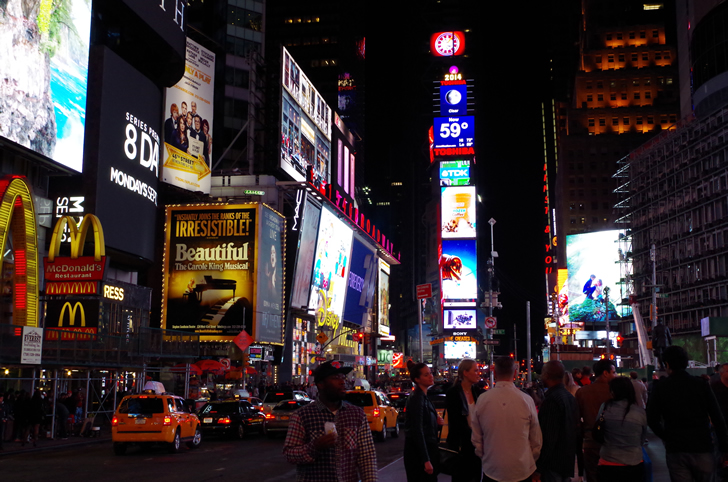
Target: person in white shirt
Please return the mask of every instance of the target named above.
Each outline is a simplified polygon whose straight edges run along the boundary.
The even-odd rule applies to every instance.
[[[494,365],[496,385],[478,398],[472,420],[472,442],[475,448],[475,453],[482,459],[483,481],[511,482],[530,481],[534,475],[542,444],[542,436],[535,405],[531,397],[517,389],[513,382],[517,367],[516,361],[508,357],[496,358]]]

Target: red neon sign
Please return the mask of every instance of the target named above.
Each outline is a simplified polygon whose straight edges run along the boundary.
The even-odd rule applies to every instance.
[[[432,35],[430,42],[432,54],[439,57],[445,57],[462,55],[465,48],[465,36],[463,32],[459,31],[450,31],[446,32],[438,32]]]

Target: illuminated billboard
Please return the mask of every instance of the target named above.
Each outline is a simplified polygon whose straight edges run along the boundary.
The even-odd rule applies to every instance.
[[[255,340],[259,342],[282,343],[282,322],[281,317],[283,310],[283,239],[285,232],[285,219],[277,212],[262,203],[259,207],[258,246],[259,266],[257,272],[256,295]]]
[[[444,322],[443,329],[450,329],[469,330],[477,328],[477,311],[474,309],[461,309],[457,310],[449,309],[445,309],[443,317]]]
[[[476,342],[450,341],[444,341],[444,359],[457,360],[465,358],[476,358]]]
[[[308,307],[314,309],[318,327],[326,326],[335,330],[341,323],[347,286],[353,235],[353,230],[328,208],[322,209],[316,248],[314,270]]]
[[[366,327],[373,306],[374,296],[377,288],[376,279],[378,264],[374,250],[355,238],[353,242],[350,268],[343,320]]]
[[[475,186],[461,186],[459,187],[447,187],[441,188],[441,203],[442,209],[441,218],[442,226],[441,235],[443,239],[452,238],[476,238],[476,203],[477,199]]]
[[[379,277],[378,320],[378,334],[388,336],[390,333],[389,306],[390,304],[389,289],[390,265],[380,259],[379,264]]]
[[[211,182],[211,167],[213,140],[214,88],[215,54],[188,38],[186,54],[185,73],[182,79],[173,87],[166,89],[164,113],[165,117],[163,133],[164,137],[164,158],[163,181],[183,189],[209,194]]]
[[[620,319],[614,305],[621,302],[619,254],[617,241],[620,230],[611,230],[584,234],[568,235],[566,239],[567,268],[568,272],[568,315],[570,324],[580,324],[606,320],[607,310],[610,320]],[[607,305],[605,288],[609,288],[609,299]]]
[[[259,259],[260,208],[259,204],[223,205],[209,204],[189,206],[168,206],[166,210],[164,270],[162,323],[164,328],[197,333],[203,341],[232,341],[244,328],[257,342],[261,333],[267,340],[274,331],[272,316],[275,310],[271,307],[265,311],[256,305],[256,283],[267,283],[269,279],[283,282],[279,271],[271,274],[270,266],[266,276],[266,265],[272,261],[270,246],[277,246],[277,242],[266,241],[268,248],[266,255]],[[270,216],[265,216],[264,229],[276,231],[278,226],[269,227]],[[275,287],[260,297],[271,300],[267,293],[278,291]],[[282,329],[279,329],[277,343],[282,343]],[[281,270],[281,262],[276,257],[276,268]]]
[[[453,186],[466,186],[471,184],[470,160],[452,160],[450,161],[441,161],[439,173],[440,186],[444,187]]]
[[[476,239],[464,240],[442,239],[442,253],[440,257],[439,266],[441,277],[443,300],[477,300],[477,262]]]
[[[467,85],[463,84],[458,85],[442,85],[439,87],[440,99],[440,116],[448,116],[467,115]]]
[[[430,46],[432,54],[439,57],[445,57],[463,55],[465,48],[465,34],[461,31],[448,31],[446,32],[438,32],[431,35]]]
[[[433,149],[452,148],[466,148],[474,146],[474,116],[452,116],[448,117],[434,117],[434,136]]]
[[[313,204],[308,200],[306,195],[302,193],[304,201],[303,217],[299,220],[300,224],[300,233],[295,272],[291,296],[291,307],[297,309],[308,306],[310,296],[311,284],[311,279],[316,245],[316,241],[321,213],[321,209]]]
[[[0,136],[53,160],[77,172],[82,172],[85,130],[88,64],[91,16],[91,3],[87,0],[69,0],[62,2],[24,2],[16,1],[2,2],[2,17],[0,29],[0,73],[3,89],[0,98]]]
[[[282,48],[282,72],[280,168],[297,181],[303,181],[307,178],[306,173],[308,168],[312,169],[315,182],[330,182],[331,121],[332,115],[330,108],[285,48]]]

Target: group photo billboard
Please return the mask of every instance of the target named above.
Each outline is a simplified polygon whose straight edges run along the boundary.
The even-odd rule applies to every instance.
[[[307,170],[311,167],[314,181],[330,182],[331,128],[332,113],[330,108],[287,50],[282,48],[281,133],[280,168],[296,181],[305,181]]]
[[[259,204],[227,205],[167,206],[166,211],[163,298],[163,326],[167,329],[192,332],[201,335],[202,340],[231,340],[244,329],[256,340],[255,326],[256,317],[255,294],[258,248],[257,238],[259,211]]]
[[[573,325],[581,326],[586,323],[605,321],[607,312],[611,321],[621,319],[615,306],[621,302],[619,254],[618,237],[621,231],[611,230],[591,233],[568,235],[566,241],[568,279],[567,284],[568,320]],[[609,287],[608,301],[605,291]]]
[[[374,250],[354,237],[344,313],[344,320],[362,326],[366,326],[373,307],[374,295],[377,289],[376,280],[376,274],[378,267],[377,257]]]
[[[441,216],[442,228],[441,235],[443,239],[450,238],[476,238],[476,202],[477,198],[476,193],[475,186],[461,186],[459,187],[445,187],[441,188],[441,199],[442,211]]]
[[[445,309],[443,317],[443,328],[450,330],[473,330],[477,328],[477,310],[473,309]]]
[[[477,300],[477,259],[476,240],[464,240],[442,239],[442,252],[439,264],[441,279],[443,300],[455,300],[466,301]]]
[[[18,0],[7,0],[2,2],[0,21],[0,77],[3,81],[3,93],[0,97],[0,136],[31,150],[75,171],[82,172],[85,130],[91,15],[91,2],[87,0],[64,0],[60,9],[56,2],[29,2]],[[36,8],[29,8],[26,3],[35,4]]]
[[[211,170],[213,139],[213,121],[215,54],[189,38],[187,42],[185,72],[183,78],[173,87],[166,89],[163,132],[164,138],[164,166],[162,174],[162,180],[179,188],[209,194],[211,182]]]
[[[319,231],[316,246],[315,261],[308,309],[315,309],[315,315],[318,327],[325,326],[335,330],[341,323],[347,286],[346,281],[348,277],[353,236],[353,230],[335,214],[327,208],[322,208]]]
[[[256,342],[283,344],[283,326],[282,322],[283,302],[283,239],[285,232],[285,219],[277,212],[265,205],[260,205],[258,248],[260,255],[260,261],[257,276],[255,326]]]

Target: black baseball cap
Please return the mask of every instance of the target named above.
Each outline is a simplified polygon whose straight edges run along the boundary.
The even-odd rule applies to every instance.
[[[337,359],[332,361],[328,361],[319,365],[313,372],[314,380],[315,383],[319,383],[329,376],[336,374],[346,374],[350,373],[353,369],[353,367],[349,367],[343,366]]]

